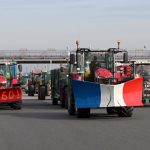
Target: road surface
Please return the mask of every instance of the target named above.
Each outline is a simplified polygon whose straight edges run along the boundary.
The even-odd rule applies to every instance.
[[[63,109],[59,106],[53,106],[50,100],[41,101],[37,100],[37,97],[28,97],[24,94],[23,101],[23,106],[22,110],[13,110],[8,107],[0,107],[0,150],[148,150],[150,145],[150,105],[146,107],[140,108],[135,108],[133,117],[129,118],[121,118],[117,116],[113,116],[107,115],[105,109],[99,110],[93,110],[90,119],[79,119],[75,117],[68,115],[67,110]]]

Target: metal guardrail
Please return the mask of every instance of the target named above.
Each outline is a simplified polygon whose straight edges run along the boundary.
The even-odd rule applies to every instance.
[[[150,50],[128,50],[129,55],[130,57],[139,58],[149,58],[150,60]]]
[[[1,57],[10,56],[8,57],[13,56],[67,56],[68,54],[68,50],[0,50],[0,55]],[[149,56],[150,58],[150,50],[128,50],[129,54],[129,55],[134,56]]]
[[[51,50],[0,50],[0,59],[1,61],[6,60],[4,61],[9,61],[13,60],[19,63],[42,63],[40,64],[45,63],[66,63],[68,59],[68,51],[66,50],[61,50],[57,51]]]
[[[69,51],[67,50],[28,50],[24,49],[26,50],[0,50],[0,59],[12,59],[20,61],[24,60],[28,61],[28,60],[32,61],[34,60],[38,61],[38,59],[41,63],[41,60],[50,61],[54,61],[55,63],[55,59],[58,63],[59,61],[59,60],[63,62],[63,59],[65,63],[65,61],[68,57],[68,55]],[[128,50],[129,55],[129,59],[133,60],[136,59],[150,59],[150,50]]]
[[[0,50],[0,55],[1,59],[3,57],[27,57],[36,56],[34,57],[39,56],[43,57],[50,56],[48,57],[55,56],[53,57],[58,56],[66,56],[68,53],[68,51],[66,50],[51,51],[49,50]]]

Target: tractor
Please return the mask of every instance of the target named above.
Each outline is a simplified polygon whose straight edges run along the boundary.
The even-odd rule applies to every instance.
[[[126,50],[122,50],[115,48],[110,48],[107,50],[91,50],[87,48],[79,48],[77,45],[77,50],[71,53],[70,56],[69,66],[68,70],[69,70],[67,77],[67,89],[68,111],[69,115],[77,115],[77,117],[90,117],[90,110],[96,108],[106,108],[107,114],[116,114],[121,117],[131,117],[133,113],[133,106],[143,106],[142,99],[142,91],[143,77],[135,78],[134,67],[134,62],[128,61],[128,53]]]
[[[32,70],[29,75],[28,82],[28,96],[34,96],[35,93],[38,93],[38,86],[40,81],[41,71],[39,70]]]
[[[50,95],[48,94],[50,89],[49,86],[50,88],[50,73],[45,72],[43,71],[35,70],[33,71],[29,74],[28,85],[28,96],[34,96],[34,94],[38,94],[38,99],[41,100],[45,100],[45,96]]]
[[[22,107],[22,92],[19,81],[19,76],[17,76],[17,63],[15,62],[0,62],[0,104],[6,104],[10,106],[11,108],[16,109],[21,109]],[[18,65],[19,74],[20,72],[21,74],[22,69],[21,65]]]
[[[39,76],[38,89],[38,100],[45,100],[46,96],[49,96],[50,94],[50,86],[51,82],[50,84],[51,74],[50,73],[42,71],[40,77]]]
[[[144,105],[146,102],[150,102],[150,62],[148,61],[147,61],[143,60],[145,61],[136,62],[135,65],[135,76],[137,77],[142,76],[144,81],[143,82],[143,98],[142,98]]]
[[[51,70],[51,95],[52,103],[55,105],[59,104],[58,103],[59,100],[60,102],[60,103],[63,108],[67,108],[67,81],[68,67],[65,65],[62,66],[61,64],[60,68],[55,69]]]

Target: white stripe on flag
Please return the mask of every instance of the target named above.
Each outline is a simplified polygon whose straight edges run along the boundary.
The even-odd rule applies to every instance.
[[[114,100],[115,106],[126,106],[126,105],[123,98],[123,91],[124,83],[121,84],[115,85],[113,86],[115,86],[114,89]]]
[[[101,100],[100,107],[107,107],[122,106],[126,106],[126,105],[123,98],[123,89],[124,83],[116,85],[109,85],[101,84],[100,86],[101,98],[100,96]]]
[[[114,106],[114,98],[113,100],[114,94],[114,86],[112,85],[107,85],[101,84],[100,86],[101,90],[100,88],[101,92],[101,100],[100,107],[103,107]]]

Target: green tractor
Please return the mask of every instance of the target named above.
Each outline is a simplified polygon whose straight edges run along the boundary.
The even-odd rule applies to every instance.
[[[57,105],[58,103],[59,100],[60,102],[60,103],[63,108],[67,108],[68,103],[67,102],[67,81],[68,67],[64,66],[62,66],[58,69],[51,70],[51,96],[53,105]]]
[[[45,100],[46,96],[51,95],[49,94],[50,90],[50,86],[51,82],[50,84],[51,74],[47,72],[41,72],[41,73],[38,84],[38,100]]]

